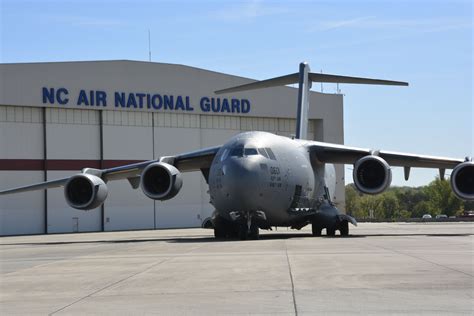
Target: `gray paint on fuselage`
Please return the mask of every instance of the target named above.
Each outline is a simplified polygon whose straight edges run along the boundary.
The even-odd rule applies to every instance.
[[[209,189],[212,203],[218,214],[227,220],[231,220],[229,212],[241,212],[264,211],[269,226],[289,226],[305,218],[307,214],[297,214],[288,211],[293,208],[313,208],[317,203],[318,199],[324,195],[324,186],[328,186],[333,196],[335,188],[335,174],[333,165],[312,163],[308,150],[305,145],[308,141],[293,139],[265,132],[245,132],[235,136],[222,146],[216,155],[211,166],[209,176]],[[274,154],[276,161],[260,154],[239,157],[230,155],[231,150],[238,147],[249,148],[270,148]],[[295,198],[295,189],[299,196]]]

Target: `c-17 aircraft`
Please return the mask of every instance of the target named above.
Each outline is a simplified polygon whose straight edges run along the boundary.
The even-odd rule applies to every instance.
[[[283,76],[216,91],[219,94],[264,88],[299,83],[296,135],[293,139],[265,132],[254,131],[237,134],[223,145],[108,169],[85,168],[79,173],[66,178],[0,191],[0,195],[64,186],[64,196],[69,206],[81,210],[91,210],[101,205],[108,195],[107,182],[126,178],[134,189],[140,188],[147,197],[162,201],[170,199],[177,195],[183,185],[181,172],[201,171],[209,186],[210,202],[215,208],[212,220],[215,238],[225,238],[258,239],[260,229],[282,226],[299,229],[311,223],[313,236],[321,236],[323,228],[328,236],[334,236],[338,229],[342,236],[349,235],[349,222],[357,226],[356,219],[339,211],[331,199],[335,191],[335,173],[334,164],[353,164],[353,182],[359,191],[366,194],[378,194],[388,188],[391,182],[391,166],[404,167],[405,179],[408,180],[411,167],[438,168],[442,179],[446,169],[453,169],[451,176],[451,187],[457,197],[466,200],[474,200],[474,163],[470,157],[463,159],[447,158],[350,147],[343,145],[301,139],[307,134],[309,95],[312,82],[320,82],[408,86],[405,82],[312,73],[307,63],[300,63],[299,72]]]

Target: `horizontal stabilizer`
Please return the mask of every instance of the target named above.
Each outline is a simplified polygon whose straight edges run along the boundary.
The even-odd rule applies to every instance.
[[[295,73],[293,74],[287,75],[264,80],[242,85],[224,89],[215,91],[215,94],[221,94],[233,92],[252,90],[271,87],[288,85],[291,84],[298,83],[299,77],[299,73]]]
[[[335,75],[316,73],[309,73],[310,80],[314,82],[333,83],[359,84],[387,85],[398,86],[408,86],[408,82],[393,81],[389,80],[373,79],[368,78],[354,77]]]
[[[360,84],[381,85],[404,86],[408,86],[407,82],[394,81],[388,80],[366,78],[345,76],[316,73],[309,73],[309,80],[313,82],[332,83]],[[250,83],[215,91],[216,94],[221,94],[235,92],[252,90],[264,88],[295,84],[299,82],[299,73],[295,73],[287,75]]]

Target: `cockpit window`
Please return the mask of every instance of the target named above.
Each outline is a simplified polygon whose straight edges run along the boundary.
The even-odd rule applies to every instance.
[[[258,150],[259,154],[265,157],[265,158],[269,158],[267,153],[264,148],[258,148]]]
[[[242,157],[244,152],[244,148],[240,147],[236,148],[231,149],[230,154],[230,156],[238,157]]]
[[[220,161],[224,161],[227,157],[229,153],[229,149],[225,148],[220,158]]]
[[[224,150],[220,159],[223,161],[228,157],[240,157],[249,156],[260,155],[270,159],[276,160],[276,159],[273,153],[270,148],[251,148],[236,147]]]
[[[275,160],[276,160],[276,158],[272,150],[270,149],[272,148],[265,148],[266,152],[267,152],[270,159]]]
[[[256,155],[258,155],[258,153],[256,149],[254,148],[245,148],[244,152],[245,156]]]

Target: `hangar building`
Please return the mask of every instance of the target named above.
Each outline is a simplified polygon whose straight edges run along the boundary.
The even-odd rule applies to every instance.
[[[69,176],[85,167],[104,168],[171,155],[222,144],[230,137],[243,131],[255,130],[266,131],[290,137],[295,132],[297,89],[289,87],[279,87],[219,96],[213,95],[215,90],[251,82],[250,79],[182,65],[119,60],[106,61],[0,64],[0,190]],[[198,227],[214,211],[209,203],[208,187],[200,172],[183,174],[183,189],[174,199],[164,202],[149,200],[140,189],[133,190],[127,181],[113,181],[108,184],[110,194],[102,207],[89,211],[74,210],[67,205],[61,188],[10,195],[0,197],[0,235],[34,234],[149,229],[180,227]],[[310,120],[308,138],[343,144],[343,95],[312,92],[310,98]],[[344,210],[344,174],[342,166],[337,166],[337,186],[335,199]]]

